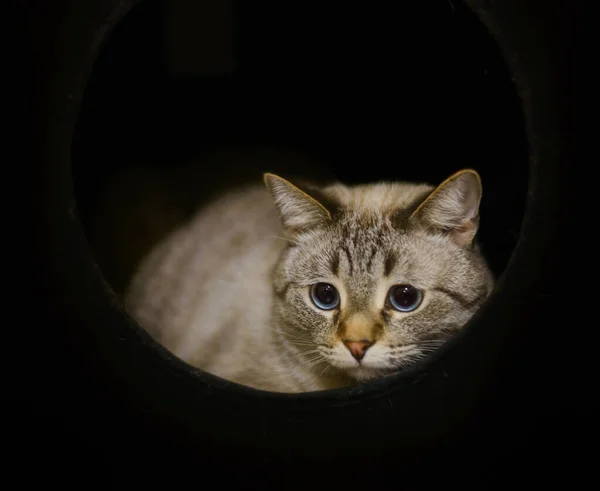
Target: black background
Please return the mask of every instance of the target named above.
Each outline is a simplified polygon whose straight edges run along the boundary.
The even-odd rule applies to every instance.
[[[554,177],[529,192],[531,201],[544,202],[551,217],[537,206],[529,230],[549,239],[529,267],[511,274],[500,294],[514,302],[510,316],[520,327],[503,359],[477,365],[489,369],[489,385],[479,393],[467,428],[455,428],[453,439],[397,452],[382,435],[396,424],[373,398],[349,406],[337,422],[346,432],[331,424],[332,433],[340,435],[339,453],[318,453],[328,436],[310,446],[299,438],[297,451],[277,455],[247,441],[235,448],[218,441],[199,441],[168,416],[161,420],[144,402],[125,398],[119,377],[134,383],[135,365],[127,373],[115,353],[114,367],[105,367],[104,341],[119,322],[94,288],[92,265],[84,261],[83,247],[44,212],[53,207],[47,171],[33,189],[37,278],[35,294],[44,308],[25,310],[30,327],[25,336],[37,355],[13,362],[8,373],[17,388],[5,402],[6,446],[22,479],[70,484],[76,487],[127,483],[152,484],[187,479],[187,485],[204,486],[233,481],[251,488],[267,483],[278,489],[310,486],[318,489],[348,482],[374,485],[383,478],[396,487],[437,482],[489,488],[502,482],[534,485],[566,478],[573,485],[589,462],[577,437],[585,406],[574,382],[576,367],[562,360],[556,364],[567,312],[557,308],[552,280],[569,272],[561,259],[567,243],[563,230],[570,203],[555,191],[567,188],[565,160],[573,164],[569,74],[573,36],[570,21],[575,2],[508,2],[492,10],[486,1],[472,3],[504,20],[498,35],[512,40],[506,53],[523,72],[516,76],[533,84],[520,94],[537,111],[530,115],[529,143],[539,164],[554,170]],[[486,31],[459,2],[335,3],[285,2],[285,8],[265,2],[235,4],[234,50],[237,70],[227,75],[173,75],[165,66],[161,3],[145,0],[120,24],[98,59],[84,95],[72,156],[78,212],[86,227],[109,175],[133,160],[162,168],[176,166],[211,146],[276,145],[316,155],[337,178],[350,182],[388,178],[439,180],[464,165],[480,170],[484,181],[486,215],[491,217],[482,230],[482,242],[500,272],[515,244],[526,195],[528,151],[519,102],[509,75]],[[44,45],[71,33],[54,27],[69,10],[69,2],[33,3],[30,11],[36,94],[33,104],[36,161],[45,162],[43,135],[51,121],[43,105],[46,85],[60,85],[63,72],[53,70]],[[232,394],[220,420],[203,421],[199,426],[226,428],[237,396]],[[351,418],[364,417],[369,409],[375,442],[363,449],[365,423]],[[97,346],[72,335],[95,325]],[[475,353],[488,334],[479,332],[463,349]],[[142,360],[143,341],[131,344],[132,364]],[[192,393],[170,404],[181,409],[194,403]],[[171,370],[157,362],[152,371],[161,390],[161,372]],[[502,324],[503,313],[496,308],[496,319],[486,319],[489,328]],[[76,276],[90,275],[90,284],[67,284]],[[57,273],[68,258],[73,262],[68,276]],[[526,296],[518,289],[519,278],[534,289]],[[237,406],[240,420],[258,409]],[[416,434],[393,434],[400,446]],[[71,293],[79,288],[85,300],[73,302]],[[65,237],[63,251],[55,246],[61,232]],[[439,402],[430,386],[421,390]],[[273,443],[286,440],[283,434],[271,436]],[[323,420],[331,421],[331,412],[323,408]],[[525,245],[537,237],[520,237]],[[550,72],[536,72],[550,63]],[[274,427],[282,422],[272,413]],[[268,397],[260,406],[269,411]],[[80,324],[84,312],[90,322]]]
[[[275,2],[225,2],[231,7],[222,15],[224,2],[208,2],[201,13],[189,8],[194,2],[178,0],[179,10],[162,0],[147,0],[135,7],[117,27],[101,52],[88,81],[74,143],[73,162],[78,207],[85,227],[92,229],[100,195],[112,192],[108,182],[117,171],[135,165],[172,173],[193,161],[201,171],[201,179],[212,182],[224,181],[241,172],[258,181],[262,172],[275,170],[272,161],[238,162],[215,166],[204,157],[209,150],[237,149],[243,157],[262,147],[277,148],[283,160],[287,154],[298,154],[322,167],[316,171],[296,170],[306,178],[329,177],[351,184],[381,180],[410,180],[437,183],[464,167],[474,168],[481,174],[484,187],[480,241],[496,275],[501,273],[516,243],[525,203],[529,156],[523,116],[515,86],[497,45],[477,17],[463,3],[445,0],[392,2]],[[186,24],[193,15],[211,17],[196,28]],[[116,278],[103,256],[99,259],[109,280]],[[196,31],[208,27],[216,34],[199,38]],[[188,182],[189,194],[204,193],[199,181],[196,188]],[[230,61],[218,64],[211,60],[220,57]],[[177,49],[184,52],[176,60],[173,54]],[[216,51],[212,59],[204,51]],[[181,185],[169,193],[181,193]]]

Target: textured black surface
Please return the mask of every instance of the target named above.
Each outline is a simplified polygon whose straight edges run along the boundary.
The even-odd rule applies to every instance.
[[[65,480],[85,488],[89,482],[158,482],[162,478],[194,480],[199,487],[225,479],[260,488],[261,481],[281,489],[360,481],[368,484],[388,476],[399,486],[414,481],[425,485],[435,480],[481,486],[490,482],[557,479],[568,469],[564,438],[571,430],[563,412],[575,396],[568,365],[548,371],[562,345],[567,312],[555,308],[555,279],[565,274],[563,256],[567,247],[568,171],[574,166],[568,70],[571,56],[571,16],[575,3],[552,1],[472,1],[468,2],[497,39],[521,98],[531,159],[526,213],[515,252],[492,298],[461,336],[420,369],[366,385],[361,389],[295,396],[278,396],[242,388],[192,370],[170,358],[124,316],[94,262],[75,208],[71,154],[72,137],[83,94],[83,85],[95,58],[94,42],[120,17],[114,10],[119,1],[41,3],[31,11],[36,74],[35,188],[35,241],[40,305],[27,314],[36,321],[25,337],[40,350],[33,363],[15,364],[14,372],[27,374],[25,397],[6,402],[7,418],[15,437],[13,452],[31,472],[25,477]],[[466,142],[454,133],[445,143],[455,159],[465,151],[471,156],[522,155],[514,112],[502,123]],[[294,19],[301,28],[309,21],[290,8],[279,7],[278,18],[293,19],[278,31],[276,20],[264,23],[279,35],[251,36],[239,51],[267,53],[272,38],[294,37]],[[353,140],[351,117],[346,128],[328,124],[325,115],[301,126],[321,154],[330,155],[344,149],[341,143],[329,147],[316,144],[333,138],[332,125],[348,135],[339,141]],[[369,177],[396,176],[396,167],[424,149],[439,152],[423,160],[428,164],[443,157],[441,141],[431,141],[421,132],[423,140],[399,152]],[[163,134],[156,128],[156,134],[132,131],[119,142],[152,153],[147,146]],[[303,60],[320,73],[331,70],[323,83],[337,89],[341,80],[357,81],[351,75]],[[275,65],[265,53],[264,59],[239,65],[251,84],[254,66],[269,70]],[[432,13],[432,32],[427,40],[444,47],[444,39],[435,39],[445,21]],[[383,14],[388,26],[371,31],[386,44],[392,35],[391,13]],[[108,127],[91,152],[115,144],[114,128]],[[494,163],[520,175],[524,163],[509,164],[501,159]],[[332,4],[319,18],[325,21],[345,9]],[[435,72],[417,51],[413,65]],[[340,96],[331,111],[353,111]],[[360,157],[377,139],[371,135],[372,142],[347,153]],[[291,73],[282,61],[272,80]],[[373,105],[366,99],[356,103],[368,114]],[[336,51],[323,59],[353,57]],[[512,135],[505,140],[515,148],[503,148],[503,130]],[[464,97],[484,88],[478,86],[461,92]],[[502,178],[489,165],[490,181]],[[378,148],[380,163],[391,149]],[[473,60],[464,59],[462,70],[469,71]],[[363,175],[347,173],[346,180],[363,179]],[[404,168],[418,176],[418,166],[408,165]],[[297,108],[307,108],[308,101],[296,101]],[[445,84],[432,84],[432,95]],[[445,172],[445,164],[428,175]],[[450,104],[445,96],[431,99]],[[494,84],[508,84],[500,75]],[[452,117],[442,124],[456,126]],[[425,15],[428,2],[419,2]],[[285,135],[298,135],[290,126]],[[447,16],[458,6],[451,2]],[[505,186],[498,184],[498,200]],[[283,482],[275,476],[287,471]],[[249,136],[243,125],[238,134]]]

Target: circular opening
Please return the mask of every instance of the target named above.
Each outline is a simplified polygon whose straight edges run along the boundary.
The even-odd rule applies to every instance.
[[[160,241],[223,192],[252,181],[259,181],[264,171],[312,179],[336,180],[351,185],[390,181],[426,182],[435,185],[461,169],[474,168],[481,177],[483,189],[478,242],[496,278],[502,274],[518,238],[528,182],[528,150],[520,104],[511,77],[493,40],[473,13],[459,1],[329,4],[318,2],[287,2],[285,8],[274,2],[221,2],[207,5],[189,0],[145,0],[132,9],[105,42],[87,82],[73,144],[73,168],[77,203],[86,235],[104,276],[121,297],[140,262]]]

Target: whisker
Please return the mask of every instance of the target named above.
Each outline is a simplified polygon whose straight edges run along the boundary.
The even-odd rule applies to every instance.
[[[320,350],[316,349],[312,349],[314,350],[310,350],[299,353],[298,356],[303,356],[317,353],[317,354],[321,355]]]
[[[317,355],[313,354],[312,355],[307,357],[297,356],[298,360],[304,363],[310,363],[319,361],[323,361],[324,359],[321,355]]]
[[[292,243],[296,245],[300,245],[299,244],[298,242],[288,238],[277,236],[271,235],[268,237],[273,238],[274,238],[286,241]]]
[[[308,346],[314,346],[314,343],[309,340],[306,336],[302,336],[289,332],[278,329],[274,329],[274,332],[278,333],[287,338],[288,342],[293,340],[296,344],[300,345],[300,344]]]
[[[282,329],[276,328],[273,329],[273,330],[278,333],[283,334],[287,336],[294,337],[300,337],[297,333],[289,332],[291,331],[286,331]]]
[[[320,358],[318,359],[309,361],[308,363],[305,363],[306,366],[311,368],[316,366],[320,364],[321,363],[325,363],[326,360],[322,358]]]
[[[413,345],[413,352],[403,353],[398,358],[394,358],[392,362],[394,366],[398,369],[403,370],[408,368],[416,363],[426,357],[427,353],[423,350]]]
[[[324,357],[319,349],[314,349],[297,354],[296,357],[299,361],[308,366],[311,367],[326,361]]]
[[[408,345],[404,345],[396,346],[392,347],[392,351],[397,352],[402,352],[409,351],[415,348],[416,346],[416,344],[410,344]]]
[[[439,339],[437,340],[433,340],[425,341],[418,343],[418,348],[424,350],[426,350],[430,352],[435,350],[440,347],[448,341],[445,339]]]
[[[288,342],[295,346],[309,347],[313,347],[314,345],[315,344],[307,342],[303,342],[296,340],[288,340]]]

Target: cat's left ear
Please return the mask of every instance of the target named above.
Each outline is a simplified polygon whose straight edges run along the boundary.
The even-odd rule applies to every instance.
[[[300,233],[324,224],[331,220],[331,214],[319,201],[288,181],[276,175],[267,172],[264,176],[264,182],[274,201],[285,231],[291,237],[297,236]]]
[[[438,232],[448,233],[454,242],[463,247],[471,246],[479,226],[479,209],[482,193],[481,179],[478,173],[471,169],[464,169],[452,175],[437,187],[412,214],[410,219]]]

